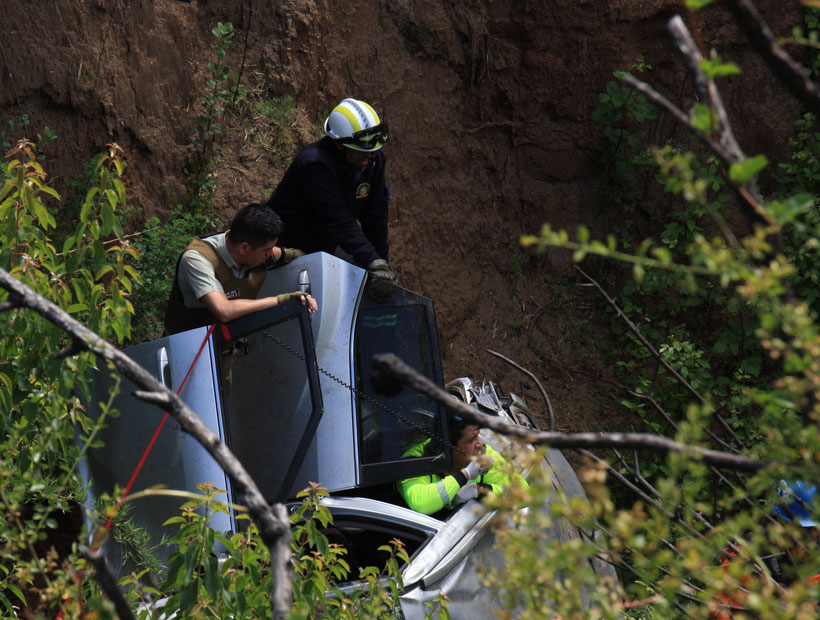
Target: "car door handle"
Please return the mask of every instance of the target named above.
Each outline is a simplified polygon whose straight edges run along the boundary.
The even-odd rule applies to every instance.
[[[157,352],[156,356],[158,380],[169,389],[171,388],[170,364],[167,350],[165,347],[161,347]]]

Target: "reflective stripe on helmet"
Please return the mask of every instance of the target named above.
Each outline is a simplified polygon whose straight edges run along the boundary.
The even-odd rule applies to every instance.
[[[359,116],[355,112],[352,106],[345,101],[334,109],[331,114],[341,114],[347,121],[350,125],[351,129],[350,134],[351,135],[362,129],[362,123]],[[343,138],[348,136],[339,136]]]

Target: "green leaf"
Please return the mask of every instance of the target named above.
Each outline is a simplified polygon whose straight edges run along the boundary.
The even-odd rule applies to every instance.
[[[690,110],[689,114],[692,125],[704,133],[710,133],[713,128],[713,122],[715,119],[715,115],[710,107],[701,103],[696,103]]]
[[[216,557],[212,555],[207,558],[204,567],[205,573],[204,586],[210,597],[215,600],[219,597],[221,582],[218,578],[218,561]],[[214,532],[210,528],[208,532]]]
[[[712,58],[701,60],[700,67],[709,79],[718,78],[741,73],[740,69],[736,64],[729,62],[724,63],[718,55],[714,54]]]
[[[5,182],[3,186],[0,190],[0,202],[4,201],[8,195],[15,186],[14,179],[10,179]]]
[[[114,178],[113,182],[117,195],[117,199],[120,205],[125,205],[126,201],[126,196],[125,187],[123,183],[120,178]]]
[[[729,176],[732,181],[737,184],[744,184],[748,182],[764,168],[768,163],[766,156],[761,154],[734,164],[730,167]]]
[[[14,196],[12,196],[5,199],[0,205],[0,219],[4,219],[8,213],[11,208],[16,202]]]
[[[5,582],[3,587],[9,590],[24,604],[26,604],[26,600],[25,596],[22,591],[19,587],[9,582]]]
[[[105,265],[99,269],[94,278],[96,281],[100,281],[105,275],[114,271],[113,265]]]
[[[91,200],[87,199],[83,204],[80,211],[80,221],[85,223],[88,219],[89,213],[91,212],[92,204]]]
[[[101,203],[102,229],[102,234],[107,235],[112,231],[114,219],[114,208],[111,204],[112,193],[108,192],[107,195],[109,199],[108,203]]]
[[[47,229],[53,220],[42,202],[32,196],[33,208],[38,221],[43,229]]]
[[[60,196],[59,196],[58,192],[49,186],[45,185],[44,184],[41,188],[44,192],[50,195],[56,199],[56,200],[60,200]]]
[[[65,255],[69,253],[74,246],[76,242],[76,238],[73,236],[68,236],[65,240],[63,246],[62,251],[65,260]]]
[[[181,588],[180,595],[180,602],[179,604],[180,610],[184,617],[186,611],[190,610],[193,605],[196,601],[199,588],[199,580],[195,579]]]

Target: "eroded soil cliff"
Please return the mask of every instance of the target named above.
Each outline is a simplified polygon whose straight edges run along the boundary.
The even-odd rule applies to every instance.
[[[578,288],[568,255],[557,251],[538,256],[524,252],[517,242],[521,234],[536,232],[546,220],[556,229],[588,221],[605,231],[613,214],[598,189],[600,174],[589,158],[601,131],[589,117],[614,69],[629,69],[639,60],[653,67],[644,77],[686,110],[694,100],[693,90],[665,32],[666,21],[683,3],[670,0],[501,0],[478,3],[459,0],[375,0],[371,1],[293,0],[269,4],[252,0],[102,0],[35,2],[5,0],[0,15],[0,42],[4,52],[0,83],[1,127],[24,113],[30,117],[30,136],[53,127],[60,138],[46,149],[51,174],[76,170],[109,142],[117,142],[127,151],[129,200],[143,217],[165,213],[186,195],[185,165],[213,54],[211,29],[219,22],[232,22],[237,32],[227,60],[249,91],[263,97],[292,95],[298,106],[285,143],[278,143],[261,113],[251,125],[229,109],[219,143],[215,206],[227,219],[239,205],[267,197],[296,147],[315,138],[317,121],[340,99],[350,95],[373,103],[391,127],[388,172],[391,189],[391,259],[404,285],[436,300],[446,380],[462,375],[497,378],[505,389],[523,393],[540,410],[539,393],[527,378],[484,352],[491,347],[537,373],[551,394],[561,430],[614,429],[629,422],[612,414],[610,374],[598,353],[598,329],[605,303],[588,288]],[[794,109],[781,105],[787,98],[721,7],[712,7],[695,17],[706,44],[743,67],[743,74],[724,82],[724,95],[746,152],[784,152]],[[798,1],[768,0],[757,3],[776,33],[786,32],[801,19]],[[658,145],[680,130],[663,114],[648,127]],[[646,213],[647,226],[670,206],[661,194],[656,211]]]

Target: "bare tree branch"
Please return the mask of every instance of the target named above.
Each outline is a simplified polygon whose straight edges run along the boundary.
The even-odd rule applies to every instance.
[[[761,17],[754,5],[748,0],[725,0],[724,3],[735,18],[741,28],[749,38],[753,46],[768,64],[776,78],[811,112],[820,118],[820,89],[817,84],[813,82],[806,70],[796,61],[780,46],[771,30]]]
[[[644,95],[652,101],[665,109],[682,124],[684,125],[711,149],[727,167],[736,162],[733,159],[731,154],[709,135],[692,124],[690,118],[674,104],[647,83],[639,80],[630,74],[622,72],[617,76],[631,87]]]
[[[409,387],[437,401],[450,411],[457,414],[479,426],[487,428],[504,435],[517,438],[534,445],[548,445],[555,448],[609,448],[613,447],[634,448],[662,452],[684,453],[711,465],[744,471],[755,471],[767,467],[767,463],[741,455],[735,455],[695,446],[686,446],[670,439],[652,434],[636,433],[568,433],[537,431],[504,423],[497,417],[486,415],[457,399],[409,366],[393,354],[380,354],[373,356],[373,384],[379,392],[390,395],[397,393],[404,387]]]
[[[271,555],[272,570],[276,578],[288,574],[288,566],[273,566],[274,561],[289,563],[290,555],[281,553],[282,545],[290,546],[290,523],[285,510],[269,506],[259,489],[242,465],[225,444],[203,423],[199,417],[185,402],[136,362],[101,338],[51,302],[33,291],[10,275],[7,271],[0,269],[0,287],[8,291],[21,305],[33,310],[71,336],[79,345],[112,362],[119,372],[145,391],[140,393],[150,402],[159,402],[168,407],[169,413],[178,421],[182,428],[196,439],[231,477],[257,526],[261,536]],[[273,580],[273,616],[277,619],[284,618],[289,612],[292,596],[292,585],[290,579],[274,579]]]
[[[84,546],[80,546],[80,550],[83,555],[94,568],[94,576],[105,595],[111,600],[115,607],[116,612],[120,620],[137,620],[134,615],[117,584],[116,580],[108,569],[103,555],[101,551],[94,552]]]
[[[730,124],[729,119],[720,94],[714,81],[707,77],[701,66],[703,56],[694,39],[680,15],[674,15],[667,24],[667,28],[693,77],[696,87],[703,97],[708,99],[711,108],[716,116],[717,122],[716,129],[719,143],[734,163],[741,161],[746,157],[739,145]],[[759,193],[755,187],[753,194],[759,202]]]

